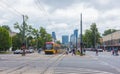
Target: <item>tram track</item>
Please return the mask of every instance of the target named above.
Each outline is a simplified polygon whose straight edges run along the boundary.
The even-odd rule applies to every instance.
[[[9,69],[2,70],[1,69],[0,74],[24,74],[24,72],[28,70],[32,67],[35,67],[33,66],[29,66],[31,65],[33,61],[40,61],[40,59],[36,58],[38,59],[33,59],[29,61],[23,62],[23,63],[18,65],[14,67],[12,67]],[[45,61],[48,61],[56,56],[48,56],[49,58]],[[47,57],[46,54],[43,58]],[[42,64],[44,64],[43,62]]]
[[[57,58],[44,69],[40,74],[54,74],[54,69],[57,64],[59,64],[60,60],[62,60],[64,56],[62,53],[58,58]]]

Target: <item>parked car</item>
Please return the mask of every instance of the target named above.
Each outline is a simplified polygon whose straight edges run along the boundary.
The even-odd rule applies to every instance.
[[[38,49],[38,53],[39,53],[44,49],[40,48]]]
[[[98,52],[103,52],[103,49],[100,48],[96,50],[98,50]]]
[[[30,54],[31,53],[34,53],[34,49],[29,49]]]
[[[30,50],[27,50],[26,48],[25,53],[30,53]]]
[[[21,54],[22,52],[23,51],[18,49],[13,52],[15,54]]]

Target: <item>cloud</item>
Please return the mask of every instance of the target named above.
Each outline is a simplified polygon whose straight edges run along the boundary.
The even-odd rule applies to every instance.
[[[110,0],[98,0],[97,2],[101,4],[102,5],[106,5],[110,3],[112,1]]]
[[[0,5],[2,5],[0,8],[0,24],[7,24],[11,27],[12,26],[13,31],[13,25],[16,21],[20,23],[21,25],[22,21],[22,16],[18,13],[15,11],[21,12],[19,13],[25,14],[29,16],[27,23],[31,25],[37,29],[41,26],[45,27],[50,34],[53,31],[55,31],[57,35],[58,38],[61,39],[61,36],[66,34],[68,35],[72,34],[74,29],[79,29],[80,21],[80,15],[82,12],[83,16],[83,33],[84,31],[84,30],[89,28],[92,23],[94,22],[96,23],[98,28],[101,33],[109,26],[111,28],[115,26],[118,26],[120,22],[119,23],[120,16],[119,11],[120,13],[120,8],[119,1],[107,0],[92,0],[88,1],[84,0],[72,0],[68,1],[62,0],[63,1],[54,0],[48,1],[50,0],[39,0],[40,1],[40,5],[38,1],[38,0],[10,0],[12,1],[7,1],[7,4],[11,5],[9,6],[1,2],[0,1]],[[1,1],[5,1],[7,0],[3,0]],[[14,9],[16,10],[13,10]]]
[[[9,20],[1,19],[0,19],[0,25],[5,25],[3,23],[9,22],[7,21]]]

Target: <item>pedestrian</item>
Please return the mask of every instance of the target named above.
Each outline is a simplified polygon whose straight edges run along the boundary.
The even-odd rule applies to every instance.
[[[112,50],[112,54],[113,56],[115,52],[113,48]]]
[[[96,56],[98,56],[98,50],[96,48]]]
[[[76,55],[75,50],[73,47],[72,51],[72,55]]]
[[[65,55],[68,55],[68,51],[67,48],[65,53],[67,54]]]
[[[84,53],[85,56],[86,51],[87,50],[83,49]]]

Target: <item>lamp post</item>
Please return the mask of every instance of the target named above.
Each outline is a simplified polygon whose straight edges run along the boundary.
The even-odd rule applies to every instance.
[[[81,55],[83,55],[82,46],[83,45],[82,38],[82,14],[81,12],[80,19],[81,17],[80,26],[80,45]]]

